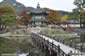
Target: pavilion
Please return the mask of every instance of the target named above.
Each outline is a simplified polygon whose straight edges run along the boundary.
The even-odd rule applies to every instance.
[[[30,23],[32,27],[34,27],[38,26],[43,27],[47,26],[46,22],[47,22],[46,16],[51,13],[49,13],[49,12],[44,10],[40,8],[40,4],[38,2],[37,7],[36,9],[35,7],[35,9],[28,12],[26,12],[26,14],[31,16],[31,18]]]

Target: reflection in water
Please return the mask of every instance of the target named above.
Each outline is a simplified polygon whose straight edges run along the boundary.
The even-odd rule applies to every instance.
[[[23,54],[19,54],[19,56],[27,56],[29,54],[27,53],[21,53]]]

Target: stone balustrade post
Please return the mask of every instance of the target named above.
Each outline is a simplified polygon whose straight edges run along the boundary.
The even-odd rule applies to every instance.
[[[54,48],[54,43],[52,41],[52,48]]]
[[[82,53],[83,47],[83,45],[80,45],[80,50]]]
[[[72,47],[72,40],[70,43],[70,47]]]
[[[69,51],[71,52],[66,55],[68,56],[72,56],[72,51]]]
[[[64,45],[64,41],[63,39],[63,43]]]
[[[58,45],[58,52],[60,52],[60,45]]]

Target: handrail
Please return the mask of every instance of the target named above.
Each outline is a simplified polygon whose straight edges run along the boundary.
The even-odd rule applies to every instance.
[[[56,49],[54,50],[58,51],[59,54],[63,56],[67,56],[69,54],[67,54],[61,49],[60,48],[60,47],[53,44],[53,41],[52,43],[48,41],[50,40],[46,40],[40,36],[33,33],[32,34],[37,37],[37,38],[36,42],[37,40],[39,44],[39,41],[43,42],[46,46],[46,44],[51,47],[48,48]]]
[[[64,44],[73,48],[77,49],[83,52],[85,52],[85,47],[82,47],[75,44],[68,41],[64,41],[64,40],[57,39],[54,37],[44,34],[41,35],[44,35],[57,41]],[[81,50],[81,49],[82,49],[83,50]]]

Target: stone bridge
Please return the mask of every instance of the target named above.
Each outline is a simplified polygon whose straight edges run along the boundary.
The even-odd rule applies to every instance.
[[[81,51],[70,47],[56,41],[43,35],[36,33],[32,33],[32,36],[31,36],[34,43],[38,48],[39,46],[39,50],[40,49],[45,52],[46,52],[46,55],[44,56],[85,56],[85,52],[81,52]]]

